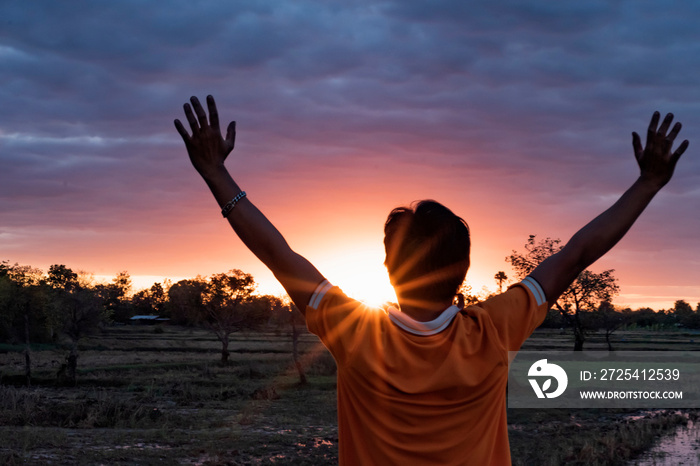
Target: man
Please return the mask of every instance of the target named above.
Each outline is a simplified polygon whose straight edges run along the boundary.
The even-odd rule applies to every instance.
[[[547,309],[582,271],[613,247],[624,235],[659,190],[671,179],[676,162],[689,145],[687,139],[672,153],[672,145],[682,126],[678,123],[668,132],[674,116],[668,114],[659,127],[658,111],[651,118],[644,148],[638,134],[633,132],[633,147],[641,175],[615,204],[576,233],[561,251],[544,260],[526,279],[485,302],[464,309],[452,303],[469,267],[469,231],[465,222],[436,201],[423,201],[412,207],[393,210],[385,225],[386,264],[401,309],[377,310],[349,298],[332,286],[312,264],[291,249],[279,232],[249,200],[224,167],[224,161],[235,145],[235,121],[229,124],[225,138],[220,134],[219,117],[213,97],[207,96],[209,116],[195,97],[184,108],[192,135],[175,119],[193,165],[208,185],[228,221],[245,245],[270,269],[306,317],[309,329],[329,348],[338,366],[339,463],[351,465],[391,464],[510,465],[505,398],[509,350],[515,352],[544,318]]]

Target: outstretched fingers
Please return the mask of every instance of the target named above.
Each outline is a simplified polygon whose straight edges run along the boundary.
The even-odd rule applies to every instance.
[[[659,126],[658,135],[661,137],[665,137],[669,127],[674,117],[672,113],[668,113],[665,117],[660,127]]]
[[[671,157],[671,161],[675,164],[684,152],[685,152],[689,145],[689,141],[688,140],[684,140],[672,155]]]
[[[182,124],[179,119],[175,119],[174,122],[176,129],[182,138],[187,148],[188,146],[189,148],[190,140],[190,136],[189,134]]]
[[[190,126],[193,136],[199,133],[200,127],[189,103],[185,103],[183,106],[184,112]]]
[[[640,138],[637,133],[633,133],[633,145],[635,156],[640,167],[642,176],[652,181],[659,187],[663,186],[671,179],[677,162],[681,156],[687,149],[689,145],[689,140],[683,140],[673,152],[673,146],[682,128],[682,124],[678,122],[673,123],[674,116],[671,112],[667,114],[659,126],[660,112],[654,112],[647,131],[647,141],[646,146],[642,147]]]
[[[651,119],[647,132],[647,136],[646,143],[645,147],[650,147],[654,144],[655,138],[657,131],[657,127],[660,116],[659,112],[655,111]]]
[[[196,113],[200,128],[204,129],[208,124],[206,113],[196,96],[192,96],[190,100],[195,113]]]
[[[643,151],[644,151],[643,147],[641,143],[641,139],[638,133],[634,132],[632,134],[633,139],[632,144],[633,142],[633,148],[635,156],[637,160],[640,160],[643,155]]]
[[[664,154],[670,154],[674,142],[682,128],[680,121],[675,123],[669,133],[668,131],[674,118],[672,113],[667,114],[657,130],[657,126],[660,118],[660,114],[657,110],[653,115],[648,128],[646,145],[643,149],[641,145],[641,141],[637,133],[633,133],[633,144],[635,155],[639,158],[645,150],[653,150],[654,148]],[[688,146],[688,142],[686,139],[670,157],[677,158],[685,151]]]
[[[673,142],[679,133],[682,127],[682,125],[680,122],[676,122],[671,131],[666,138],[670,143],[674,143]]]
[[[230,122],[227,128],[226,138],[226,142],[228,146],[229,146],[231,150],[233,149],[235,144],[236,130],[236,123],[237,122],[234,121]]]
[[[678,121],[674,126],[669,134],[665,138],[663,142],[663,150],[665,154],[670,154],[674,141],[680,130],[682,126]]]
[[[209,119],[211,128],[216,132],[220,134],[220,126],[218,112],[214,99],[212,95],[208,95],[206,99],[207,101],[207,105],[209,113]]]
[[[236,131],[235,122],[231,122],[227,128],[226,139],[222,138],[218,111],[213,97],[209,94],[206,99],[207,109],[203,108],[196,96],[191,97],[189,102],[183,105],[185,115],[190,127],[191,131],[178,119],[174,120],[175,127],[182,138],[188,150],[190,157],[195,165],[200,171],[208,169],[206,165],[214,162],[218,163],[223,162],[234,147]]]

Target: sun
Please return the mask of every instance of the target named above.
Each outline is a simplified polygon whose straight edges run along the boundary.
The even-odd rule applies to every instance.
[[[378,307],[387,302],[396,302],[396,296],[390,283],[387,271],[383,264],[384,252],[382,247],[367,246],[362,244],[346,247],[342,250],[323,255],[323,259],[317,262],[317,266],[321,272],[332,284],[341,288],[345,294],[370,306]]]

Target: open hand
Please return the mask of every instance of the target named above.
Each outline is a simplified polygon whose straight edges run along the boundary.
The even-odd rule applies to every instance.
[[[678,147],[675,152],[671,153],[672,146],[683,125],[677,121],[670,132],[666,135],[674,117],[671,113],[667,114],[657,131],[657,127],[660,116],[659,112],[654,112],[647,131],[646,147],[642,148],[640,136],[633,131],[633,146],[635,155],[641,171],[641,177],[651,182],[660,189],[671,179],[677,161],[687,148],[689,144],[689,140],[684,140]]]
[[[235,128],[235,122],[231,122],[228,126],[225,140],[221,134],[217,108],[213,97],[210,94],[207,98],[207,104],[209,112],[209,120],[197,97],[191,97],[192,106],[188,103],[184,103],[184,111],[192,132],[191,137],[181,122],[177,118],[174,122],[176,129],[183,139],[191,161],[196,170],[204,177],[214,173],[218,169],[222,168],[225,160],[234,147],[236,133]]]

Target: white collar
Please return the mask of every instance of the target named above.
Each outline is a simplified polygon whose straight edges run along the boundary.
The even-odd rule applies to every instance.
[[[460,310],[455,304],[446,309],[434,320],[426,322],[417,321],[406,314],[393,307],[389,307],[387,311],[392,322],[403,330],[416,335],[427,336],[436,334],[448,327],[453,319]]]

